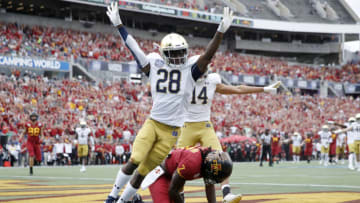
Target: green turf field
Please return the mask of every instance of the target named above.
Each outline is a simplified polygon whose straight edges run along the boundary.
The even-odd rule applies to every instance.
[[[243,163],[235,164],[233,173],[231,179],[232,193],[243,193],[243,202],[353,202],[360,202],[360,172],[347,170],[346,165],[327,166],[329,167],[320,166],[317,161],[310,164],[302,162],[298,164],[286,163],[275,164],[271,169],[265,163],[264,167],[259,167],[258,163]],[[49,202],[53,203],[58,202],[102,202],[110,191],[119,166],[88,166],[86,173],[80,173],[80,167],[75,167],[45,167],[35,168],[33,177],[28,175],[28,168],[0,168],[0,202]],[[187,182],[186,192],[186,202],[206,202],[203,190],[203,185],[202,180],[196,180]],[[148,191],[140,191],[146,202],[151,202],[151,198]],[[218,189],[219,203],[221,200],[221,193]]]

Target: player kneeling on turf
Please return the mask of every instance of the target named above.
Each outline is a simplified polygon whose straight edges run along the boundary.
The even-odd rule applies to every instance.
[[[197,147],[192,147],[188,148],[180,148],[175,150],[164,160],[162,164],[149,173],[146,177],[141,186],[143,190],[149,187],[151,193],[152,199],[154,203],[179,203],[185,202],[182,192],[186,181],[203,178],[205,183],[206,194],[208,202],[212,203],[216,203],[216,196],[214,184],[222,182],[231,175],[233,165],[230,156],[225,152],[215,150],[211,150],[211,148]]]

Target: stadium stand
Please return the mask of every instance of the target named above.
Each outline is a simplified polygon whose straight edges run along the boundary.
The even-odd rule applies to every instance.
[[[151,103],[149,86],[142,84],[134,85],[127,82],[103,82],[96,85],[84,80],[49,80],[45,77],[32,71],[23,72],[14,68],[12,73],[0,76],[0,122],[2,126],[1,132],[11,132],[13,143],[20,145],[19,156],[26,153],[24,145],[25,140],[18,140],[18,136],[23,130],[23,125],[34,108],[40,113],[40,121],[45,124],[45,139],[43,143],[43,152],[48,154],[44,160],[46,164],[77,164],[74,130],[81,118],[86,118],[93,133],[92,163],[101,163],[106,164],[124,162],[128,158],[133,138],[141,125],[148,116]],[[264,129],[275,129],[283,133],[299,132],[303,135],[307,132],[316,133],[322,124],[328,120],[333,120],[343,123],[354,114],[354,108],[359,109],[359,100],[351,97],[321,98],[317,95],[313,96],[290,95],[285,93],[276,95],[226,96],[215,96],[212,121],[220,138],[225,138],[235,135],[247,135],[250,128],[251,136],[255,141]],[[107,25],[94,25],[92,31],[85,29],[77,22],[63,24],[62,20],[47,21],[46,18],[37,18],[27,25],[0,21],[0,55],[40,57],[70,61],[74,59],[125,62],[133,61],[133,57],[120,40]],[[213,71],[230,73],[234,75],[278,76],[292,78],[312,80],[326,80],[335,82],[358,83],[360,79],[360,64],[348,64],[339,68],[290,63],[283,59],[242,54],[230,51],[224,51],[224,47],[216,55],[212,63]],[[230,2],[236,9],[239,15],[254,18],[276,20],[284,19],[292,21],[329,23],[329,19],[334,23],[354,23],[351,17],[337,1],[314,1],[322,3],[327,9],[323,19],[315,14],[310,2],[286,0],[276,1],[278,12],[272,11],[263,0],[239,0]],[[155,0],[151,3],[163,4],[185,8],[215,12],[220,12],[224,2],[213,0],[208,2],[200,1],[171,1]],[[153,36],[142,30],[128,29],[134,32],[137,41],[146,53],[157,51],[157,45],[162,36],[159,32]],[[191,42],[190,56],[203,52],[207,39],[188,37]],[[224,143],[224,148],[238,148],[236,144]],[[120,144],[124,150],[115,150]],[[256,148],[256,143],[250,142],[251,146]],[[240,143],[242,150],[245,143]],[[337,12],[332,12],[331,7]]]
[[[2,23],[0,26],[1,41],[0,54],[6,55],[29,56],[38,56],[63,60],[68,60],[72,57],[77,58],[94,59],[98,60],[126,62],[134,60],[131,54],[121,41],[120,37],[105,33],[97,33],[83,32],[67,29],[37,26],[28,26],[13,24],[6,24]],[[240,74],[261,75],[276,75],[285,77],[318,80],[323,79],[338,82],[346,82],[356,83],[360,81],[359,69],[359,65],[346,65],[339,69],[324,66],[317,68],[312,67],[301,64],[297,65],[289,65],[288,62],[275,58],[263,57],[259,57],[248,55],[243,55],[232,52],[219,52],[213,60],[214,71],[230,71],[236,75]],[[156,44],[160,44],[158,41],[138,39],[141,46],[146,53],[157,51]],[[194,55],[199,53],[204,50],[204,47],[193,47],[190,51],[190,55]]]
[[[44,150],[54,149],[55,157],[59,164],[66,164],[73,163],[65,157],[75,157],[72,161],[76,163],[76,151],[66,152],[61,149],[57,152],[54,143],[66,143],[71,144],[72,148],[76,147],[74,131],[80,118],[86,118],[88,125],[92,130],[92,134],[94,138],[93,149],[93,163],[114,163],[112,157],[116,157],[115,148],[117,144],[128,145],[132,141],[135,134],[148,115],[151,104],[151,99],[148,86],[131,84],[125,82],[117,83],[102,83],[95,85],[85,81],[49,80],[41,76],[28,72],[22,75],[18,70],[14,70],[11,76],[0,75],[0,104],[2,131],[6,128],[11,132],[15,143],[23,144],[25,140],[18,140],[18,135],[23,132],[23,126],[28,118],[28,113],[36,109],[40,115],[40,122],[44,123],[46,139],[42,141]],[[355,100],[350,97],[336,98],[321,98],[317,96],[306,96],[281,94],[273,95],[258,94],[246,96],[216,96],[214,100],[212,119],[216,131],[224,138],[234,135],[246,135],[245,129],[251,129],[251,136],[255,138],[267,128],[289,133],[296,132],[304,133],[311,132],[315,134],[322,124],[328,120],[343,122],[354,114],[354,108],[359,109],[359,98]],[[235,127],[235,132],[231,129]]]

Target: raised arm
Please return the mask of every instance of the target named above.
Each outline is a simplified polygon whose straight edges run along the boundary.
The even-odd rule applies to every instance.
[[[127,47],[131,52],[135,59],[138,66],[141,70],[143,72],[148,75],[150,71],[150,64],[145,54],[140,48],[138,44],[135,40],[127,31],[123,25],[119,14],[118,3],[116,2],[112,2],[110,6],[108,6],[107,14],[109,18],[112,23],[118,30],[122,39]]]
[[[172,177],[172,179],[170,183],[170,187],[169,188],[168,193],[170,197],[170,201],[171,200],[175,203],[183,203],[185,202],[183,198],[180,194],[185,184],[185,179],[182,178],[178,173],[179,172],[175,172]]]
[[[196,81],[202,74],[206,72],[207,68],[207,66],[216,52],[221,43],[224,34],[229,28],[230,27],[233,20],[233,11],[232,11],[227,7],[224,8],[223,18],[221,22],[218,27],[217,31],[215,35],[208,45],[204,53],[201,55],[196,63],[197,67],[197,69],[193,69],[196,67],[193,67],[192,72],[198,73],[194,75],[193,76]]]
[[[216,195],[215,188],[214,184],[205,184],[205,187],[206,195],[208,203],[216,203]]]
[[[353,127],[352,126],[344,129],[340,129],[333,132],[334,134],[338,135],[339,134],[344,133],[348,131],[353,130]]]
[[[222,84],[217,84],[216,88],[216,92],[222,94],[249,94],[253,93],[270,92],[276,92],[277,88],[280,86],[281,82],[279,81],[271,85],[264,87],[257,87],[242,85],[238,86],[234,86]]]
[[[347,128],[347,126],[343,124],[337,123],[333,121],[329,121],[327,122],[329,125],[333,125],[343,128]]]

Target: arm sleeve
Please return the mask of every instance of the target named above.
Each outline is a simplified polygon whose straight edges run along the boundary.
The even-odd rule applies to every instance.
[[[122,26],[119,28],[119,32],[125,44],[130,51],[134,57],[137,64],[139,68],[143,68],[147,65],[149,64],[149,60],[147,58],[145,54],[140,48],[138,44],[135,40],[126,30],[124,26]]]
[[[212,73],[208,76],[211,76],[211,80],[213,81],[210,81],[216,85],[221,83],[221,76],[217,73]]]
[[[191,73],[194,80],[195,81],[197,81],[203,74],[200,70],[197,64],[195,62],[191,68]]]
[[[200,175],[201,167],[201,161],[195,161],[192,157],[188,157],[187,159],[182,160],[179,164],[177,169],[176,169],[178,174],[183,178],[186,180],[190,180],[195,179],[197,174]]]

